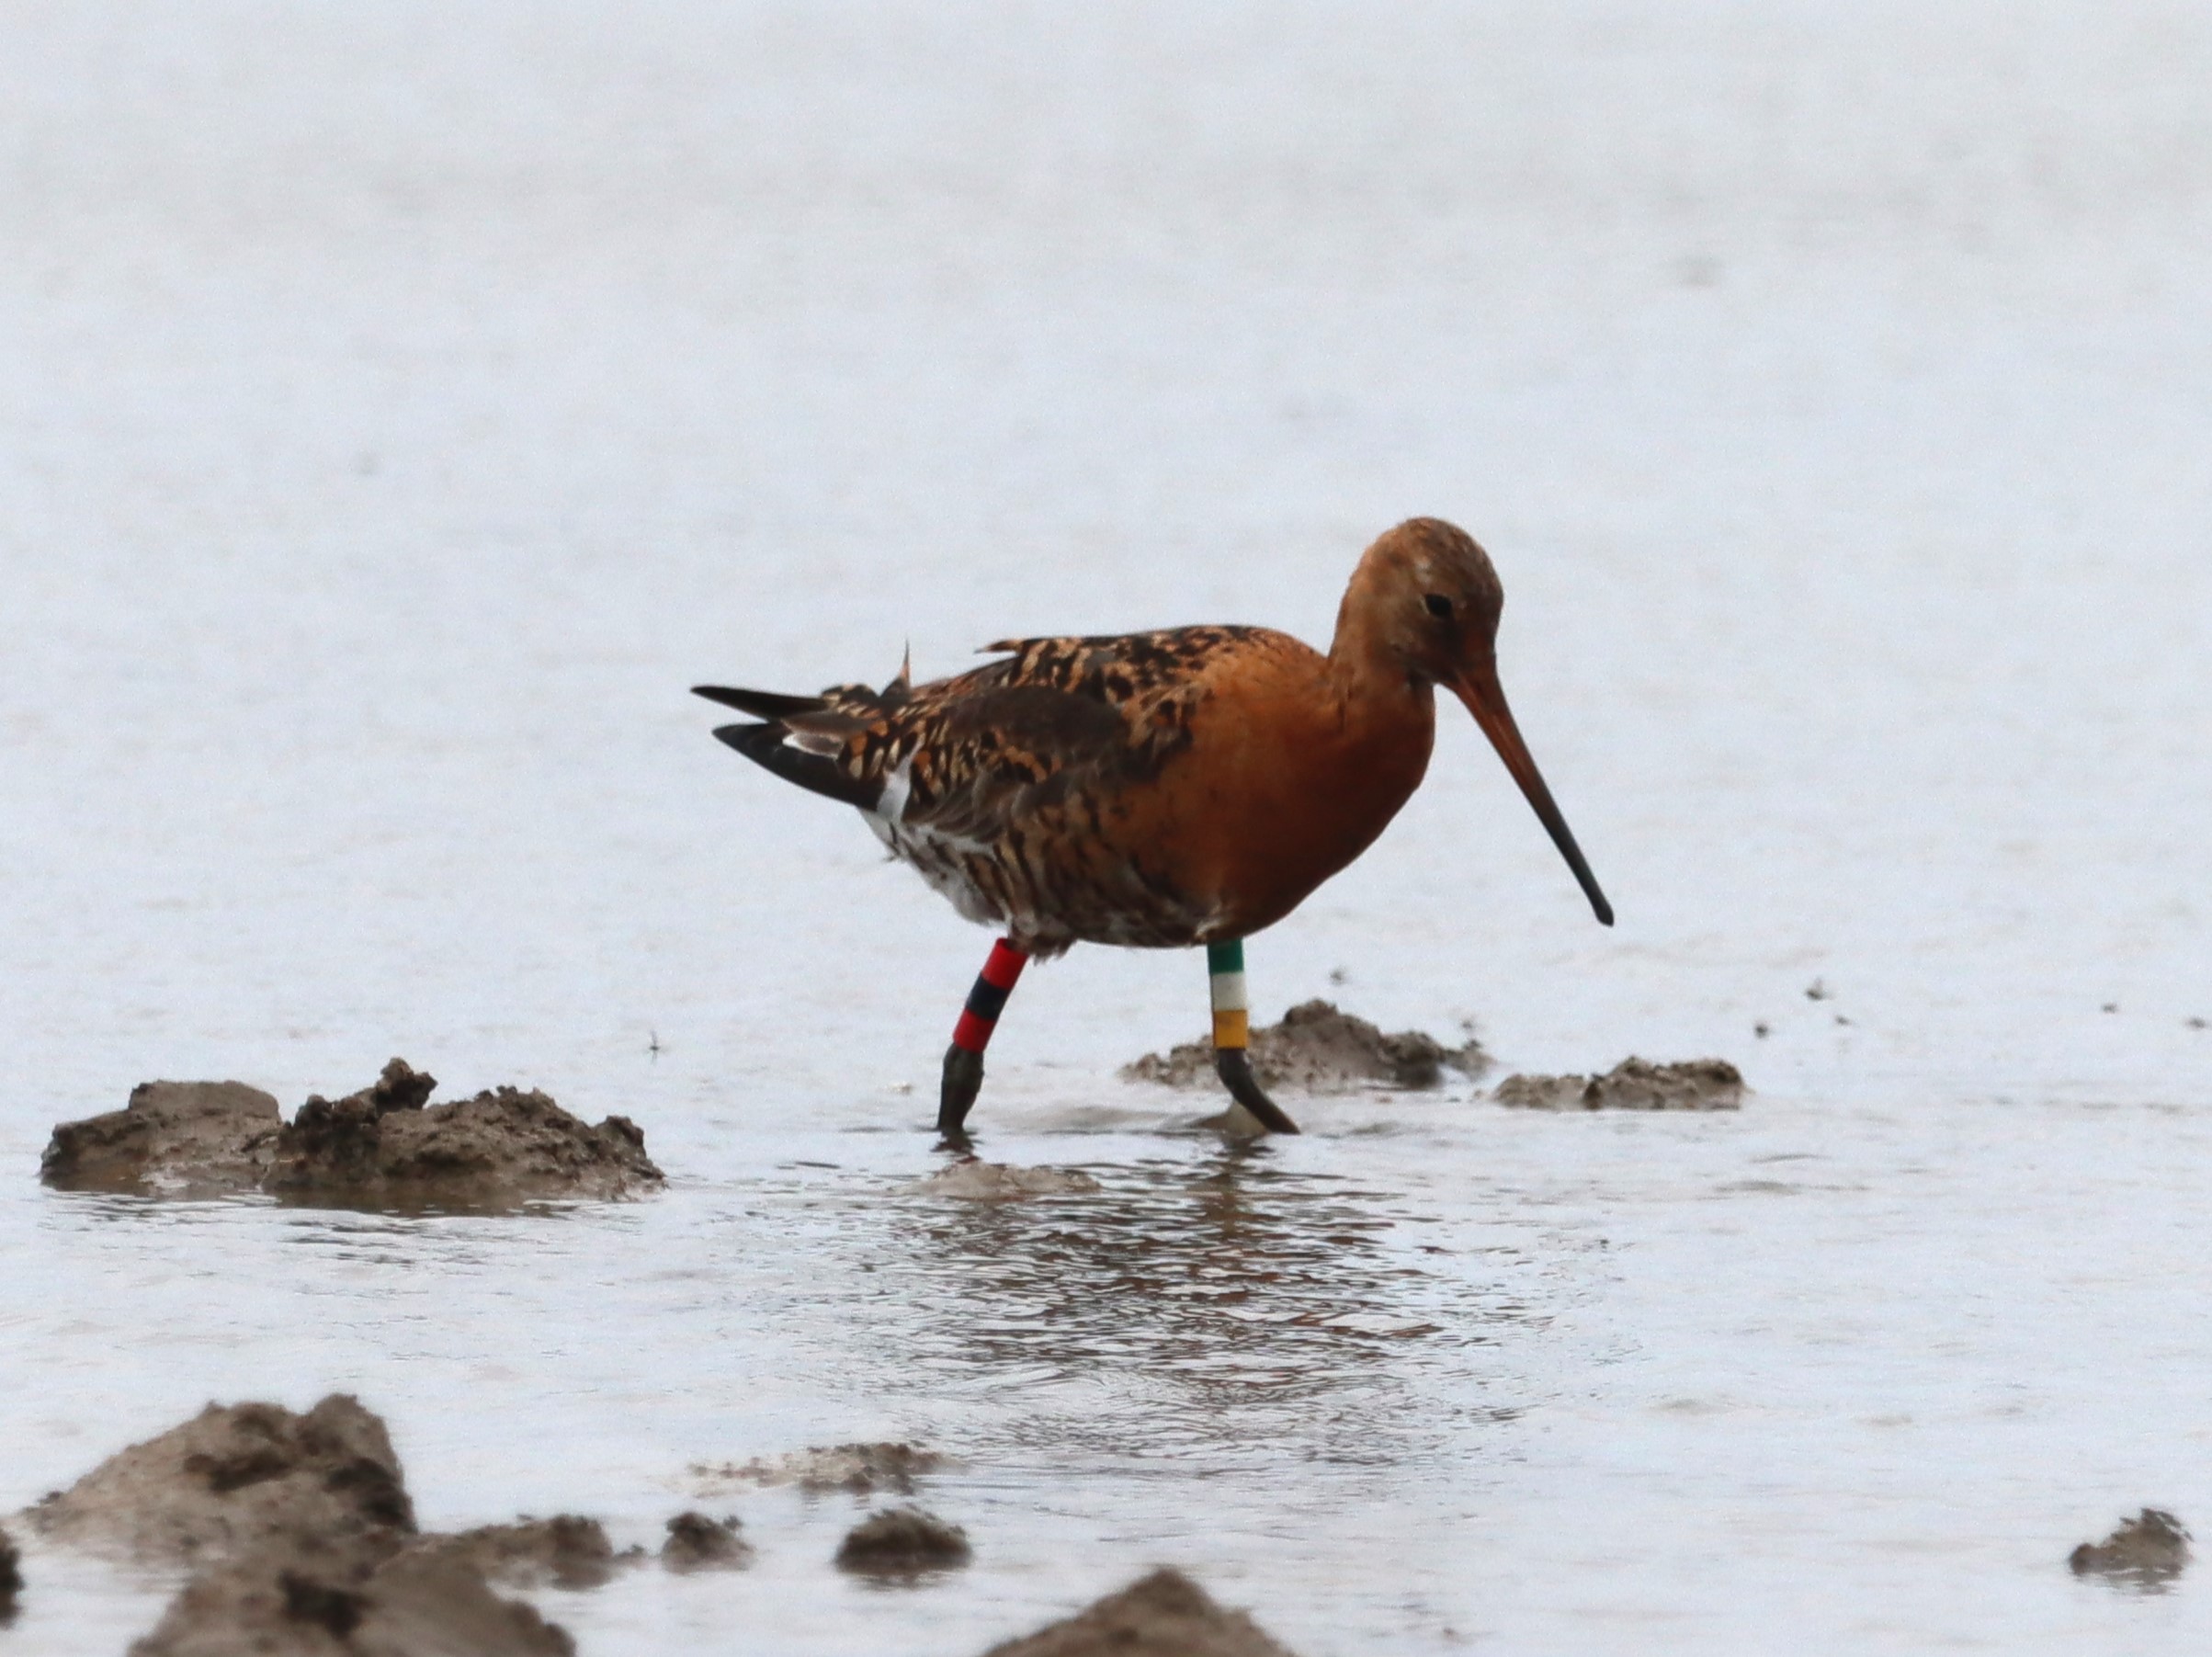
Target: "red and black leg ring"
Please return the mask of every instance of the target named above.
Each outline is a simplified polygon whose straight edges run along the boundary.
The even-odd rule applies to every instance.
[[[997,939],[984,966],[970,991],[945,1057],[937,1128],[941,1137],[957,1143],[965,1143],[964,1121],[979,1093],[983,1073],[982,1057],[1006,1001],[1029,958],[1007,939]]]

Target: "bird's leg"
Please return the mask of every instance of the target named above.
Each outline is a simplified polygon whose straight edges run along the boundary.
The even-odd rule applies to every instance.
[[[1006,1000],[1029,957],[1007,938],[995,941],[985,964],[970,993],[944,1060],[937,1131],[947,1141],[964,1147],[968,1142],[963,1123],[980,1091],[983,1072],[983,1054]]]
[[[1208,945],[1208,959],[1211,1000],[1215,1070],[1235,1100],[1270,1131],[1292,1134],[1300,1132],[1295,1122],[1263,1092],[1253,1071],[1248,1055],[1248,1016],[1242,945],[1241,940]]]

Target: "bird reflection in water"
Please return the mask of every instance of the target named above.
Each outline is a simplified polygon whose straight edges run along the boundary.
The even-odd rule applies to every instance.
[[[1400,1408],[1434,1387],[1445,1415],[1517,1413],[1496,1391],[1499,1335],[1533,1319],[1517,1290],[1529,1264],[1516,1248],[1439,1260],[1424,1249],[1430,1230],[1396,1197],[1361,1189],[1338,1176],[1280,1171],[1264,1155],[1230,1148],[1201,1164],[1160,1162],[1092,1170],[1104,1190],[1021,1202],[930,1201],[899,1206],[892,1239],[901,1274],[927,1276],[907,1300],[920,1320],[905,1384],[936,1393],[980,1389],[1013,1411],[1015,1436],[1065,1452],[1207,1457],[1294,1453],[1326,1460],[1395,1460],[1443,1425],[1435,1408]]]

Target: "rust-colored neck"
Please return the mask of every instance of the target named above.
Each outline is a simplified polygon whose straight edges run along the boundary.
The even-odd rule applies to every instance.
[[[1356,570],[1340,607],[1327,664],[1329,682],[1347,729],[1358,729],[1367,740],[1396,747],[1415,746],[1424,767],[1434,733],[1434,688],[1393,641],[1387,620],[1389,606],[1380,562],[1371,552]]]

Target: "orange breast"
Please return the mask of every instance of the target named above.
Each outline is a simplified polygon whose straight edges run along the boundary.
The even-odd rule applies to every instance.
[[[1165,766],[1158,777],[1120,800],[1107,833],[1128,855],[1162,872],[1187,896],[1221,911],[1208,936],[1241,937],[1275,923],[1371,845],[1423,779],[1433,743],[1433,698],[1427,686],[1339,682],[1325,657],[1287,635],[1266,633],[1207,667],[1204,699],[1192,717],[1192,744]]]

